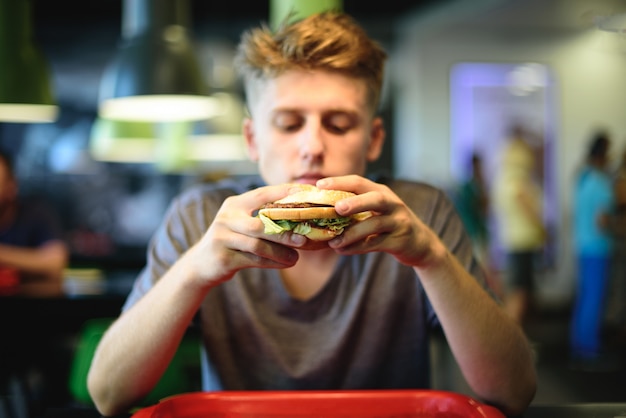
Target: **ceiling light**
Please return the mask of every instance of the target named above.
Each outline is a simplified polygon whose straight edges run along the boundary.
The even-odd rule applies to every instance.
[[[189,35],[189,27],[190,16],[188,0],[123,0],[122,37],[115,57],[106,69],[101,82],[99,102],[99,115],[104,118],[123,120],[156,121],[175,121],[207,119],[219,111],[214,99],[208,96],[208,88],[205,81]]]
[[[143,95],[123,97],[109,100],[102,102],[99,109],[99,115],[104,118],[122,120],[149,121],[177,121],[206,119],[221,114],[219,103],[215,98],[207,96],[154,94],[156,95]]]

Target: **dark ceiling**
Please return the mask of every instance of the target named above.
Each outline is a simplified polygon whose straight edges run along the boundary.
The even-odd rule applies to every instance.
[[[39,23],[54,21],[67,21],[71,20],[92,21],[117,19],[121,16],[121,12],[123,0],[102,0],[98,1],[66,0],[31,0],[35,21]],[[194,18],[203,20],[208,19],[237,19],[252,20],[266,19],[269,13],[269,1],[257,0],[239,0],[238,2],[199,0],[191,0],[190,4]],[[370,19],[386,19],[400,16],[408,12],[417,11],[438,3],[444,2],[444,0],[388,0],[381,2],[358,0],[343,0],[343,9],[357,18]]]
[[[72,0],[30,0],[32,9],[35,39],[49,62],[52,70],[57,100],[67,106],[93,111],[96,107],[99,82],[103,70],[113,55],[121,36],[122,8],[124,1],[140,1],[136,0],[104,0],[94,1]],[[269,19],[269,0],[241,0],[237,2],[202,0],[188,0],[191,10],[192,36],[197,43],[206,45],[208,40],[226,42],[232,45],[238,41],[242,31]],[[360,21],[373,38],[385,44],[391,42],[396,19],[410,13],[418,13],[436,5],[455,0],[386,0],[382,3],[363,0],[343,0],[343,9]]]

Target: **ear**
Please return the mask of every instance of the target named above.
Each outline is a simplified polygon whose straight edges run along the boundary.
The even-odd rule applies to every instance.
[[[248,156],[251,161],[257,162],[259,158],[258,148],[254,132],[254,124],[252,118],[244,118],[242,130],[246,144]]]
[[[386,134],[383,123],[382,118],[376,117],[372,122],[370,137],[370,142],[367,150],[366,157],[368,162],[372,162],[377,160],[381,154]]]

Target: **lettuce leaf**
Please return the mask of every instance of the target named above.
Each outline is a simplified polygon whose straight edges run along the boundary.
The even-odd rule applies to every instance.
[[[277,223],[264,215],[260,214],[258,215],[264,226],[264,233],[270,235],[275,234],[279,234],[290,230],[294,228],[294,226],[290,225],[291,223],[287,221],[278,221],[281,223]]]
[[[311,230],[311,224],[316,226],[328,228],[339,233],[352,222],[350,217],[343,217],[328,219],[314,219],[304,222],[300,222],[285,220],[279,220],[275,221],[262,214],[257,214],[264,225],[264,233],[269,235],[274,234],[280,234],[287,231],[292,231],[299,234],[304,235],[308,234]]]

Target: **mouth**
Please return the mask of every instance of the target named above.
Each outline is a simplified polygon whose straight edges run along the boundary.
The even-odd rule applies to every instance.
[[[310,174],[305,174],[295,178],[294,182],[298,183],[315,185],[318,180],[325,177],[325,176],[322,175],[318,173],[308,173]]]

